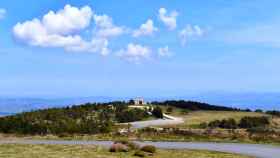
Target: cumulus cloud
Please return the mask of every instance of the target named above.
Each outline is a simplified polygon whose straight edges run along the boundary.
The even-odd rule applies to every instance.
[[[198,25],[190,26],[192,25],[187,25],[186,27],[179,32],[179,36],[181,41],[181,43],[183,46],[186,45],[188,38],[199,37],[203,36],[204,34],[204,30],[202,29]]]
[[[146,60],[150,58],[152,52],[150,48],[146,46],[144,46],[137,44],[129,43],[126,49],[123,49],[118,52],[117,51],[117,56],[121,57],[121,58],[126,60],[132,62],[138,63],[142,61],[140,60]]]
[[[0,19],[1,19],[5,18],[6,12],[6,10],[2,8],[0,8]]]
[[[98,38],[94,37],[89,41],[83,39],[78,33],[90,25],[91,20],[93,15],[93,12],[90,7],[87,6],[80,8],[73,7],[67,4],[63,9],[56,12],[51,11],[43,16],[42,20],[36,18],[30,21],[26,21],[21,23],[17,23],[13,28],[13,33],[15,38],[19,41],[27,44],[32,46],[49,47],[59,47],[63,48],[68,51],[100,52],[103,56],[109,53],[108,44],[108,40],[105,38]]]
[[[75,32],[85,28],[89,26],[92,16],[93,13],[90,7],[86,6],[81,8],[81,9],[67,5],[63,9],[58,11],[59,12],[50,11],[44,16],[42,20],[42,24],[50,34],[61,34],[63,35]]]
[[[105,56],[109,54],[110,52],[109,48],[108,47],[109,43],[107,39],[103,38],[94,38],[90,41],[82,41],[79,43],[75,45],[70,45],[65,48],[66,50],[74,52],[98,52],[102,55]]]
[[[150,19],[149,19],[145,22],[147,23],[142,24],[139,29],[138,29],[133,32],[133,36],[136,37],[147,35],[153,35],[154,32],[158,31],[158,28],[155,27],[153,21]]]
[[[168,14],[167,10],[164,8],[160,8],[159,11],[159,15],[158,15],[160,20],[170,29],[168,30],[174,30],[177,26],[177,20],[178,12],[176,11],[172,11],[172,12]]]
[[[96,26],[95,32],[99,37],[108,38],[117,36],[122,35],[125,31],[124,27],[115,26],[113,23],[113,22],[112,18],[107,15],[94,15],[94,19]]]
[[[169,47],[167,46],[163,47],[158,48],[158,56],[163,57],[168,57],[172,56],[172,54],[169,50]]]

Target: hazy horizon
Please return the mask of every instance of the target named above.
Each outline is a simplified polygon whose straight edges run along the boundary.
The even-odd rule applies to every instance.
[[[214,105],[225,106],[244,109],[248,108],[252,110],[258,109],[269,110],[280,110],[280,103],[279,99],[280,97],[280,93],[224,93],[226,92],[220,93],[210,93],[190,94],[183,96],[140,96],[142,95],[134,96],[122,96],[118,97],[110,96],[101,96],[69,97],[7,97],[0,97],[0,112],[9,113],[15,113],[24,111],[28,111],[36,109],[41,109],[55,107],[62,107],[72,105],[77,105],[90,102],[98,102],[123,101],[127,101],[136,97],[143,97],[145,101],[151,102],[152,101],[178,100],[195,101],[207,103]]]

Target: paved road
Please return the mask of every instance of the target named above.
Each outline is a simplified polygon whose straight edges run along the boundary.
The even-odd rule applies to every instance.
[[[164,119],[160,119],[145,121],[140,121],[129,123],[133,126],[131,127],[137,129],[148,127],[151,126],[155,126],[172,125],[177,124],[184,123],[184,120],[181,118],[171,116],[164,114]]]
[[[141,145],[147,145],[147,144],[156,146],[156,147],[164,149],[192,149],[205,150],[216,151],[234,153],[238,154],[242,154],[252,156],[259,158],[279,158],[280,156],[280,147],[268,145],[243,144],[227,143],[206,143],[184,142],[135,142],[140,144]],[[0,144],[8,144],[6,143],[13,144],[47,144],[52,145],[56,144],[65,145],[98,145],[106,147],[108,147],[114,142],[110,141],[68,141],[46,140],[16,140],[6,141],[0,140]]]

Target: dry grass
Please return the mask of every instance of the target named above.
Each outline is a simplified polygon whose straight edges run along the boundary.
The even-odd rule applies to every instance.
[[[134,152],[122,153],[111,153],[106,149],[99,147],[91,146],[71,145],[73,146],[67,145],[69,146],[63,145],[23,145],[7,144],[5,145],[0,145],[0,158],[90,158],[131,158],[135,156],[131,156],[135,153]],[[243,156],[234,154],[224,153],[205,151],[181,150],[180,151],[176,150],[159,150],[152,158],[169,158],[173,157],[188,158],[250,158],[247,156]]]
[[[177,125],[175,126],[178,127],[183,127],[187,128],[195,126],[205,122],[207,123],[216,120],[220,120],[224,119],[233,118],[237,121],[240,121],[240,119],[246,116],[264,116],[267,114],[252,112],[240,112],[222,111],[197,111],[195,112],[190,112],[189,114],[183,115],[179,115],[177,111],[176,113],[177,115],[175,116],[183,117],[185,121],[183,124]]]

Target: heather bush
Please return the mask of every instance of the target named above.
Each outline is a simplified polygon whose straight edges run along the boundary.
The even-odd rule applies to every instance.
[[[149,153],[155,153],[156,151],[156,147],[151,145],[145,145],[147,146],[143,146],[141,149],[141,151]]]
[[[129,150],[127,146],[123,144],[117,143],[116,143],[111,146],[109,151],[112,152],[128,152]]]
[[[139,150],[135,152],[134,155],[134,156],[141,157],[145,157],[146,155],[147,154],[143,151]]]

